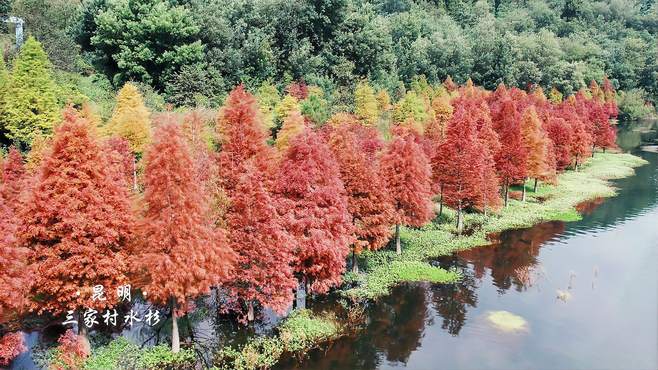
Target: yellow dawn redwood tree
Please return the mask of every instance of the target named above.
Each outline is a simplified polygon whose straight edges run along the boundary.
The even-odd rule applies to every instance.
[[[256,97],[262,117],[263,122],[266,129],[271,129],[275,124],[275,114],[276,116],[275,108],[281,100],[277,89],[270,81],[266,81],[257,89]]]
[[[275,144],[280,153],[285,153],[289,146],[292,139],[304,131],[305,127],[304,117],[302,115],[298,110],[292,110],[284,120],[281,129],[278,133]]]
[[[286,95],[283,99],[278,102],[274,110],[274,113],[276,125],[281,125],[286,117],[288,116],[291,111],[295,110],[299,111],[301,110],[298,99],[290,95]]]
[[[376,125],[379,116],[378,103],[374,90],[365,80],[357,84],[354,94],[355,113],[360,120],[364,125],[371,126]]]
[[[137,154],[141,154],[151,139],[151,126],[150,113],[144,103],[143,98],[136,86],[130,83],[126,83],[117,95],[117,103],[114,112],[107,125],[106,130],[108,134],[125,138],[130,144],[132,151]]]
[[[36,135],[41,134],[48,135],[52,133],[53,127],[60,117],[59,111],[60,107],[57,99],[58,87],[53,78],[51,68],[51,64],[41,44],[31,36],[22,47],[14,63],[11,75],[6,84],[6,89],[3,94],[2,115],[1,119],[3,128],[8,137],[13,140],[29,146]]]

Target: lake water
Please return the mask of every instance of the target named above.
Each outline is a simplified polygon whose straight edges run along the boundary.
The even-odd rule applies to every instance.
[[[582,205],[583,219],[577,222],[547,222],[528,229],[503,232],[494,246],[469,250],[437,261],[444,267],[456,267],[464,273],[464,279],[456,284],[406,284],[396,287],[390,294],[368,308],[366,329],[315,351],[303,362],[291,361],[281,365],[280,369],[346,370],[393,369],[404,368],[418,370],[457,369],[658,369],[658,162],[658,154],[638,149],[641,141],[655,140],[655,132],[646,126],[627,126],[620,129],[619,142],[622,148],[645,158],[650,163],[637,169],[636,176],[614,182],[619,190],[619,196]],[[517,330],[505,331],[491,323],[488,316],[501,310],[523,320]]]

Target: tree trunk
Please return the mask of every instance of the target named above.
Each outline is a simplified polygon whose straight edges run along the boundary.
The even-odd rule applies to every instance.
[[[352,252],[352,272],[355,273],[359,273],[359,270],[357,257],[354,249]]]
[[[442,215],[443,205],[443,183],[440,187],[440,200],[438,216],[440,217]]]
[[[90,354],[91,352],[91,347],[90,342],[88,338],[88,330],[85,324],[84,323],[84,319],[82,314],[78,314],[78,336],[80,339],[82,343],[83,348],[86,354]]]
[[[509,202],[509,180],[507,179],[505,180],[504,189],[504,206],[507,207]]]
[[[250,301],[246,304],[248,305],[247,320],[250,322],[254,321],[254,308],[253,301]]]
[[[400,225],[398,224],[396,224],[395,234],[396,244],[396,253],[399,255],[401,255],[402,249],[401,251],[400,232]]]
[[[463,221],[462,212],[461,201],[460,201],[458,206],[457,213],[457,233],[460,234],[462,233],[463,229]]]
[[[133,189],[136,193],[137,191],[137,174],[136,163],[136,159],[133,155]]]
[[[522,201],[525,202],[526,200],[526,187],[525,187],[527,179],[525,177],[522,183]]]
[[[171,309],[172,319],[172,353],[176,353],[180,352],[180,339],[176,311],[176,300],[172,299]]]
[[[538,180],[536,177],[534,180],[533,192],[537,193],[535,192],[537,192]]]
[[[298,287],[296,293],[296,308],[299,309],[305,309],[306,307],[306,294],[305,287],[304,278],[301,278],[298,284]]]
[[[578,172],[578,165],[579,155],[576,155],[575,160],[574,168],[576,172],[577,170]]]

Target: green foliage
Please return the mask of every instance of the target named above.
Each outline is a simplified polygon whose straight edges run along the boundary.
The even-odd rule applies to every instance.
[[[79,47],[71,34],[70,30],[77,26],[74,15],[78,12],[79,1],[65,0],[14,0],[12,14],[24,19],[27,33],[32,35],[43,44],[44,48],[50,59],[57,68],[69,71],[77,71],[80,64]]]
[[[396,103],[393,114],[393,120],[398,123],[404,123],[410,121],[410,120],[422,127],[429,117],[423,98],[413,91],[408,91],[402,99]]]
[[[168,101],[177,105],[193,105],[222,95],[222,91],[242,82],[252,90],[266,81],[304,81],[324,87],[330,107],[351,107],[352,90],[358,81],[366,79],[373,85],[393,92],[401,84],[408,86],[416,75],[424,75],[430,84],[437,84],[450,75],[459,84],[470,78],[477,84],[493,90],[500,82],[525,88],[529,84],[539,84],[547,91],[555,85],[566,96],[587,85],[591,79],[601,80],[606,74],[617,89],[643,88],[654,103],[658,102],[658,66],[656,44],[657,5],[640,7],[632,0],[552,1],[531,0],[522,2],[507,0],[491,1],[391,1],[387,0],[269,1],[192,0],[160,2],[155,0],[84,0],[74,30],[76,39],[88,58],[117,84],[130,79],[149,83],[159,91],[167,91]],[[36,2],[45,0],[18,0]]]
[[[156,0],[120,0],[107,2],[93,19],[89,39],[94,51],[102,57],[103,69],[111,76],[114,85],[120,85],[127,81],[132,80],[149,83],[157,89],[163,89],[167,80],[177,78],[173,75],[184,65],[192,65],[203,60],[203,44],[198,40],[199,28],[188,9],[183,6]]]
[[[34,137],[39,134],[48,135],[52,132],[53,126],[60,119],[59,113],[60,105],[58,101],[59,91],[52,74],[51,65],[40,43],[31,36],[25,43],[15,61],[2,103],[2,122],[4,130],[9,138],[24,144],[29,145]]]
[[[619,118],[623,120],[635,120],[643,118],[646,118],[655,113],[654,109],[649,105],[647,105],[646,96],[645,92],[640,89],[632,89],[632,90],[621,92],[618,96]]]
[[[183,349],[178,353],[173,353],[167,345],[160,345],[142,349],[136,345],[130,342],[125,337],[119,337],[108,344],[104,346],[93,349],[89,358],[85,361],[83,370],[98,370],[109,369],[126,370],[130,369],[141,370],[170,369],[177,369],[192,368],[195,360],[195,354],[193,350],[189,349]]]
[[[217,70],[204,63],[198,63],[190,65],[183,65],[179,71],[175,72],[165,84],[166,101],[176,106],[185,107],[195,107],[199,106],[216,107],[220,105],[219,99],[223,94],[225,88],[223,79]]]
[[[257,337],[249,340],[244,346],[237,348],[226,346],[220,349],[215,357],[216,370],[247,370],[272,368],[284,353],[292,353],[305,352],[321,343],[334,339],[341,335],[344,330],[335,317],[327,315],[315,315],[309,310],[298,310],[292,312],[278,328],[278,335],[271,337]]]
[[[284,349],[289,352],[293,352],[302,351],[312,347],[319,343],[327,341],[333,338],[339,333],[341,329],[335,317],[327,316],[314,316],[310,310],[296,310],[279,327],[279,338],[283,344]]]
[[[310,95],[300,103],[301,113],[317,126],[321,126],[329,119],[330,113],[327,100],[323,97],[322,91],[316,88],[308,94]]]
[[[77,91],[88,99],[87,101],[94,106],[96,110],[103,120],[104,121],[109,120],[115,105],[115,92],[109,80],[103,74],[91,74],[93,75],[85,76],[75,75],[75,82]]]

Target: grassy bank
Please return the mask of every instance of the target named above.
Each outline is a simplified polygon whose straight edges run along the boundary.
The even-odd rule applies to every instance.
[[[247,344],[240,348],[226,347],[220,349],[216,354],[214,362],[217,370],[239,370],[266,369],[275,365],[284,353],[296,354],[305,353],[321,344],[338,338],[347,330],[347,326],[339,321],[336,317],[330,314],[318,315],[314,314],[309,310],[300,310],[292,313],[277,329],[277,334],[271,337],[258,337],[250,339]]]
[[[481,214],[467,214],[465,220],[467,233],[463,235],[456,235],[455,224],[455,213],[449,209],[444,209],[444,214],[433,222],[419,229],[403,228],[400,234],[404,252],[399,257],[391,250],[362,253],[359,262],[364,273],[358,274],[349,273],[346,278],[349,288],[343,289],[342,294],[357,300],[374,299],[388,293],[389,288],[401,282],[426,281],[441,283],[451,282],[460,278],[458,272],[445,270],[428,264],[429,259],[450,254],[457,251],[490,244],[487,235],[505,230],[528,227],[541,222],[554,220],[573,221],[580,219],[580,215],[575,208],[579,203],[596,198],[615,196],[615,189],[608,180],[632,176],[634,172],[633,168],[647,163],[643,159],[629,154],[609,153],[598,153],[577,171],[570,171],[560,174],[557,185],[541,184],[534,193],[530,180],[526,186],[527,194],[526,201],[512,200],[507,208],[501,209],[498,213],[485,216]]]

